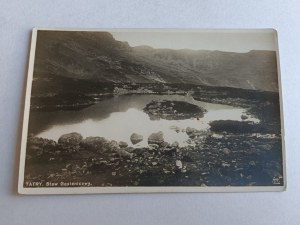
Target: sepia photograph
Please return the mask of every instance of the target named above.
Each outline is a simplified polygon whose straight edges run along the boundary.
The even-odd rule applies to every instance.
[[[281,101],[280,78],[277,39],[277,31],[270,29],[229,30],[123,29],[107,30],[33,29],[32,36],[24,113],[18,189],[20,194],[64,194],[99,193],[172,192],[220,192],[243,191],[284,191],[286,186],[283,118]]]

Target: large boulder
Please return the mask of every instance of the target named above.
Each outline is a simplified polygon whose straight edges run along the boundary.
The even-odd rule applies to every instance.
[[[126,142],[122,141],[121,141],[117,144],[119,144],[120,148],[124,148],[128,147],[128,144]]]
[[[164,140],[163,133],[164,132],[160,131],[156,133],[152,133],[148,138],[148,144],[156,144],[160,146],[164,144]]]
[[[74,132],[73,133],[65,134],[59,137],[61,138],[58,139],[58,143],[62,145],[69,145],[74,146],[79,145],[79,144],[82,140],[83,138],[81,134]]]
[[[134,143],[134,145],[142,141],[143,140],[143,136],[136,133],[133,133],[130,138],[130,139],[133,145]]]
[[[95,151],[105,152],[107,150],[107,146],[109,142],[104,138],[102,137],[88,137],[81,141],[80,145],[84,148],[88,150]]]

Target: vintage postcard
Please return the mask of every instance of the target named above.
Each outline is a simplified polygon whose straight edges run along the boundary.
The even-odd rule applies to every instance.
[[[33,29],[27,85],[23,127],[18,189],[20,194],[64,194],[109,193],[173,192],[281,191],[286,189],[284,139],[277,34],[273,29],[239,30],[114,29],[110,30],[60,29]]]

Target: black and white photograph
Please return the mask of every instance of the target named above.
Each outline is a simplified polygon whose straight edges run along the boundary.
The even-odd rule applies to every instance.
[[[271,29],[243,30],[233,30],[119,29],[111,30],[33,29],[32,36],[23,124],[19,177],[19,193],[26,194],[118,193],[131,192],[182,192],[283,191],[286,187],[283,125],[282,120],[280,78],[277,39],[276,31]]]

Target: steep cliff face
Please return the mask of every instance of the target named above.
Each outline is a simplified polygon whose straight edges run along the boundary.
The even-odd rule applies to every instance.
[[[128,44],[117,41],[113,39],[112,35],[106,32],[66,32],[44,31],[39,31],[38,36],[35,67],[35,75],[38,77],[49,77],[49,75],[54,75],[73,78],[74,79],[81,79],[92,80],[103,79],[114,82],[118,78],[120,66],[118,66],[121,60],[122,56],[126,56],[131,50]]]
[[[180,83],[232,87],[269,91],[277,91],[277,75],[276,54],[272,51],[251,51],[247,53],[236,53],[213,51],[176,50],[166,49],[154,49],[148,46],[130,47],[128,43],[115,40],[111,34],[107,32],[38,31],[38,37],[34,75],[34,79],[47,79],[48,81],[60,77],[97,82],[104,82],[119,83],[123,82],[136,83]]]

